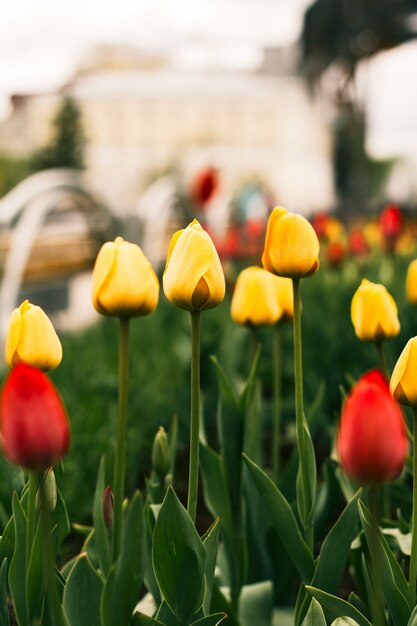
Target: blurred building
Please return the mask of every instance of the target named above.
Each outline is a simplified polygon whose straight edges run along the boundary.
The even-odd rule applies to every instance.
[[[81,108],[87,141],[86,163],[88,180],[117,212],[124,214],[132,211],[139,197],[151,180],[168,171],[177,170],[187,179],[199,168],[209,165],[219,168],[223,182],[232,193],[245,180],[256,177],[268,186],[275,200],[292,210],[306,213],[329,206],[333,200],[330,129],[321,109],[310,99],[302,79],[296,74],[293,48],[283,51],[272,49],[265,51],[264,64],[255,71],[232,71],[223,69],[187,70],[174,69],[166,57],[125,48],[104,46],[94,50],[82,62],[72,81],[62,90],[75,98]],[[51,131],[51,124],[62,94],[14,95],[12,115],[0,127],[0,150],[21,156],[47,144]]]

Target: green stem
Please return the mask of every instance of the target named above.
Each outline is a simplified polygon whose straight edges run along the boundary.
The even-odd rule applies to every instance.
[[[119,392],[118,409],[117,432],[117,443],[113,483],[114,503],[113,544],[113,563],[117,558],[120,550],[123,522],[123,505],[125,482],[125,450],[126,444],[127,410],[128,386],[128,352],[129,318],[120,318],[119,357]]]
[[[378,351],[380,362],[381,368],[383,372],[387,379],[388,380],[390,379],[390,375],[387,361],[384,347],[384,343],[383,340],[376,342],[376,346]]]
[[[312,506],[309,488],[309,478],[307,462],[307,456],[305,452],[305,422],[303,402],[302,348],[301,335],[301,308],[300,285],[299,279],[293,279],[294,317],[293,332],[294,330],[294,367],[295,389],[296,429],[300,474],[301,472],[301,496],[302,500],[300,508],[302,512],[302,522],[304,527],[306,540],[311,549],[313,546],[313,528],[309,518]]]
[[[200,313],[194,310],[191,314],[191,333],[192,337],[191,362],[191,408],[190,431],[189,479],[188,486],[188,493],[187,510],[194,523],[195,521],[197,508],[198,488],[199,455],[200,405]]]
[[[36,471],[29,471],[28,505],[27,530],[26,543],[26,570],[28,571],[30,559],[33,543],[35,531],[36,500],[36,497],[38,485],[38,475]]]
[[[256,326],[250,324],[248,325],[250,332],[250,336],[249,359],[249,368],[251,367],[254,359],[257,353],[258,347],[258,340]]]
[[[410,562],[409,579],[409,595],[411,606],[415,606],[416,594],[417,570],[417,409],[413,407],[413,502],[411,527],[412,537]]]
[[[372,600],[373,605],[372,609],[373,615],[373,622],[374,626],[384,626],[385,622],[381,584],[381,578],[380,574],[381,568],[380,547],[378,538],[379,528],[379,510],[380,488],[377,486],[371,486],[369,490],[369,502],[372,524],[372,533],[370,547],[371,565],[372,577],[371,575],[373,597]]]
[[[279,324],[276,324],[273,330],[273,390],[274,394],[273,409],[273,422],[272,445],[272,468],[276,484],[278,484],[280,475],[280,458],[281,438],[280,434],[281,426],[281,379],[282,375],[281,368],[281,329]]]
[[[45,475],[41,471],[38,476],[39,484],[40,506],[40,518],[44,559],[45,577],[47,581],[47,592],[49,599],[51,610],[53,626],[68,626],[63,614],[57,584],[57,580],[54,569],[55,565],[50,533],[49,515],[48,504],[45,488]]]

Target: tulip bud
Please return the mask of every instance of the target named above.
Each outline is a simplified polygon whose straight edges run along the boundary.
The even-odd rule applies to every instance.
[[[103,245],[97,257],[93,273],[92,297],[94,306],[100,314],[127,318],[147,315],[153,311],[158,303],[159,291],[159,284],[158,279],[150,263],[138,245],[124,241],[121,237],[117,237],[114,242],[108,242]]]
[[[225,291],[225,280],[221,264],[215,247],[209,235],[195,219],[186,229],[176,232],[171,239],[163,280],[163,286],[165,294],[170,302],[180,308],[190,311],[201,311],[209,309],[217,305],[224,299]]]
[[[406,284],[406,290],[407,300],[412,304],[417,304],[417,259],[414,259],[409,265],[407,273]]]
[[[239,324],[262,325],[271,325],[275,324],[284,317],[293,318],[293,294],[292,283],[290,279],[275,276],[263,268],[253,266],[247,268],[240,273],[238,277],[232,299],[231,314],[234,321]]]
[[[396,303],[383,285],[373,283],[363,278],[361,285],[354,294],[351,305],[351,317],[357,337],[361,340],[375,341],[377,342],[397,335],[400,331],[400,324],[398,319]]]
[[[408,341],[397,362],[392,373],[390,384],[390,390],[393,397],[399,402],[406,405],[417,407],[417,336]]]
[[[152,467],[160,479],[163,479],[168,473],[170,469],[170,453],[168,437],[164,428],[160,427],[154,439],[152,450]]]
[[[18,364],[9,374],[3,386],[0,399],[0,425],[4,454],[11,461],[29,470],[45,470],[59,461],[67,452],[70,440],[70,432],[66,412],[61,399],[56,389],[50,380],[40,371],[30,366],[23,364]]]
[[[62,359],[62,346],[50,320],[41,308],[32,304],[26,299],[21,305],[12,312],[6,337],[5,358],[8,365],[11,369],[20,363],[25,363],[43,371],[51,370],[57,367]]]
[[[389,393],[388,384],[381,371],[374,370],[361,378],[350,392],[343,408],[337,441],[338,452],[341,465],[346,473],[351,479],[361,483],[370,484],[380,484],[394,479],[401,473],[408,450],[408,444],[403,416],[399,406]]]
[[[288,213],[283,207],[277,207],[272,212],[268,221],[264,252],[262,258],[263,266],[269,271],[280,276],[296,279],[309,276],[317,271],[319,267],[319,241],[312,225],[303,216],[293,213]]]
[[[57,502],[57,493],[56,480],[54,472],[52,468],[49,468],[46,472],[44,478],[44,485],[46,505],[51,512],[55,510]],[[37,507],[40,508],[41,504],[39,494],[38,492],[37,497]]]
[[[105,490],[103,494],[102,501],[102,507],[104,523],[108,531],[111,531],[113,527],[114,511],[114,498],[113,493],[109,485]]]

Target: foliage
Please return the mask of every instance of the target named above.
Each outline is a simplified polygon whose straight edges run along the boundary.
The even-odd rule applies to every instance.
[[[30,173],[30,164],[28,159],[15,157],[5,154],[0,154],[0,198],[8,192],[20,182],[26,178]]]
[[[31,160],[31,168],[33,172],[56,167],[63,167],[81,169],[84,167],[84,148],[85,138],[83,133],[81,115],[80,109],[74,99],[68,96],[65,96],[53,122],[53,136],[49,145],[39,150],[32,155]]]

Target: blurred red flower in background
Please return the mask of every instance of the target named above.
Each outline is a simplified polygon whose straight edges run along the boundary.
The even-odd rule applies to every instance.
[[[6,457],[11,461],[29,470],[45,469],[57,463],[66,453],[69,447],[70,439],[70,431],[66,412],[61,399],[55,387],[45,374],[39,370],[25,364],[19,364],[9,374],[2,389],[0,401],[0,426],[3,450]]]

